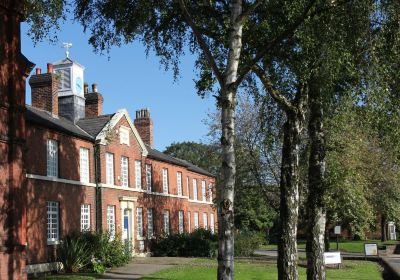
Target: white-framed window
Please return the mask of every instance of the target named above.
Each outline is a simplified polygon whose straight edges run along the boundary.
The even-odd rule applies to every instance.
[[[206,183],[203,179],[201,182],[202,194],[202,200],[205,201],[206,201]]]
[[[184,213],[181,209],[179,212],[178,210],[178,227],[179,225],[178,229],[180,234],[184,233]]]
[[[214,215],[212,212],[210,215],[210,229],[213,234],[215,231],[214,225],[215,223],[214,219]]]
[[[124,187],[128,187],[129,185],[129,162],[128,157],[122,156],[121,157],[121,185]]]
[[[58,177],[58,143],[57,141],[52,139],[48,139],[47,144],[47,176],[56,177]]]
[[[83,182],[88,183],[89,181],[89,149],[80,147],[80,181]]]
[[[193,198],[194,200],[198,200],[198,196],[197,185],[197,180],[195,179],[194,178],[192,182],[193,188]]]
[[[150,164],[146,164],[145,166],[146,170],[146,183],[147,191],[150,192],[152,191],[152,166]]]
[[[199,214],[198,212],[194,212],[194,228],[197,229],[199,228]]]
[[[71,88],[71,69],[73,68],[63,68],[65,69],[61,69],[55,70],[55,73],[60,77],[59,80],[58,89],[61,90],[67,90]]]
[[[203,225],[204,229],[208,229],[208,217],[207,213],[203,213]]]
[[[90,204],[82,204],[81,207],[81,231],[90,231]]]
[[[110,185],[114,185],[114,155],[110,153],[106,153],[106,183]]]
[[[119,130],[120,138],[120,144],[124,144],[129,145],[129,128],[122,126],[121,126]]]
[[[113,205],[108,205],[107,208],[107,226],[108,232],[110,236],[111,239],[114,239],[115,237],[116,232],[115,225],[115,206]]]
[[[208,189],[209,193],[209,202],[212,202],[213,200],[213,189],[212,191],[213,185],[211,184],[209,184],[209,191]]]
[[[137,231],[137,236],[139,237],[143,237],[143,209],[141,208],[136,208],[136,215]]]
[[[190,234],[191,230],[191,212],[188,212],[188,231]]]
[[[137,189],[141,189],[141,161],[137,160],[135,162],[135,186]]]
[[[152,238],[154,235],[154,212],[153,208],[148,208],[147,213],[147,234],[148,238]]]
[[[164,233],[167,235],[171,234],[170,233],[170,219],[169,210],[164,210],[163,221],[164,219]]]
[[[178,196],[182,196],[182,174],[181,172],[177,172],[177,192]]]
[[[167,168],[163,168],[162,170],[163,184],[163,193],[168,194],[169,190],[168,185],[168,170]]]
[[[47,241],[50,242],[55,242],[59,240],[59,202],[53,201],[47,201]]]
[[[189,183],[190,181],[189,176],[187,176],[186,181],[187,195],[189,198],[190,196],[190,188]]]

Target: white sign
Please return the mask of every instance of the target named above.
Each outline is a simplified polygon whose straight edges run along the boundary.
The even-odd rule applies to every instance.
[[[341,226],[335,226],[334,230],[334,234],[340,235],[341,233]]]
[[[378,248],[377,244],[364,244],[365,254],[367,256],[378,256]]]
[[[341,256],[340,252],[325,252],[324,255],[324,259],[325,265],[337,264],[341,264]]]

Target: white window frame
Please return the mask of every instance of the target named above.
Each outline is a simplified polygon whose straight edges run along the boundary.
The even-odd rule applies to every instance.
[[[178,213],[178,230],[179,234],[183,234],[184,232],[184,212],[183,210],[179,210]]]
[[[154,237],[154,209],[152,208],[148,208],[147,213],[147,234],[148,238],[150,238]]]
[[[137,237],[142,238],[143,236],[143,208],[139,207],[137,208],[136,209],[136,217],[137,233]]]
[[[182,190],[183,192],[182,185],[182,172],[178,172],[176,173],[177,179],[177,194],[178,196],[182,196],[183,195]]]
[[[202,200],[205,201],[206,201],[206,195],[207,197],[206,190],[206,181],[202,180],[201,182],[202,194]]]
[[[121,186],[125,187],[129,187],[129,158],[125,156],[121,156]]]
[[[105,155],[106,159],[106,184],[113,185],[114,185],[114,154],[110,153],[106,153]]]
[[[52,177],[58,177],[58,141],[57,141],[53,139],[48,139],[47,142],[47,176]]]
[[[162,176],[163,188],[163,192],[164,194],[168,194],[169,193],[168,178],[168,170],[167,168],[163,168],[162,171]]]
[[[81,230],[82,232],[86,231],[90,231],[91,225],[91,218],[90,220],[91,213],[91,209],[90,204],[81,204]]]
[[[193,188],[193,200],[198,200],[198,195],[197,184],[197,180],[195,179],[192,180]]]
[[[60,223],[59,218],[59,202],[55,201],[47,201],[47,242],[50,244],[55,243],[59,241],[59,227]]]
[[[209,202],[212,202],[213,200],[213,193],[212,188],[213,190],[213,186],[210,182],[209,187]]]
[[[110,236],[110,238],[112,241],[115,237],[116,232],[116,228],[115,221],[116,221],[115,216],[115,205],[108,205],[107,208],[107,229]]]
[[[142,188],[142,184],[141,169],[141,161],[139,160],[135,160],[135,185],[136,189],[140,189]]]
[[[170,214],[169,210],[164,210],[163,216],[164,224],[164,231],[165,235],[169,235],[170,233]]]
[[[212,212],[210,215],[210,229],[213,234],[215,231],[215,224],[214,215]]]
[[[146,184],[147,190],[148,192],[152,192],[152,165],[148,164],[145,165],[146,171]]]
[[[199,227],[199,214],[198,212],[194,212],[194,229],[198,229]]]
[[[205,211],[203,214],[203,227],[204,229],[208,229],[208,215]]]
[[[189,187],[190,180],[188,175],[186,179],[187,191],[187,195],[189,198],[190,194],[190,185]]]
[[[191,230],[191,212],[188,212],[188,231],[190,234]]]
[[[122,126],[121,126],[119,130],[120,138],[120,144],[125,144],[129,146],[130,142],[129,137],[129,128]]]
[[[89,149],[81,147],[80,148],[80,181],[85,183],[89,183],[90,178],[89,177]]]

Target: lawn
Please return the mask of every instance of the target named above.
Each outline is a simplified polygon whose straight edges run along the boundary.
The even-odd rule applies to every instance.
[[[155,273],[140,279],[145,280],[184,280],[188,279],[193,280],[212,280],[216,278],[216,262],[208,260],[200,260],[198,259],[189,264],[183,265]],[[341,280],[381,280],[382,278],[379,266],[376,263],[364,261],[344,261],[344,268],[340,269],[327,269],[327,279],[332,280],[336,279]],[[277,279],[277,270],[275,264],[267,263],[248,263],[241,261],[235,261],[235,280],[273,280]],[[306,272],[305,268],[300,267],[299,270],[300,275],[299,279],[306,279]]]
[[[392,245],[398,243],[397,241],[389,241],[381,242],[380,240],[356,241],[352,241],[342,240],[340,241],[339,242],[339,250],[344,252],[355,253],[364,253],[364,243],[376,243],[379,245]],[[274,244],[268,244],[270,245],[265,245],[261,247],[261,249],[272,250],[276,250],[278,245]],[[305,241],[298,241],[298,248],[301,249],[305,249],[306,246]],[[332,241],[331,240],[330,245],[331,250],[336,250],[336,241]]]

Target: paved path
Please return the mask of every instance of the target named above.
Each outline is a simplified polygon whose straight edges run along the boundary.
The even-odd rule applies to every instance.
[[[189,263],[192,259],[182,258],[174,258],[170,257],[166,258],[152,257],[145,258],[137,257],[131,262],[125,266],[113,269],[100,277],[100,279],[115,280],[138,279],[146,275],[181,264]]]

